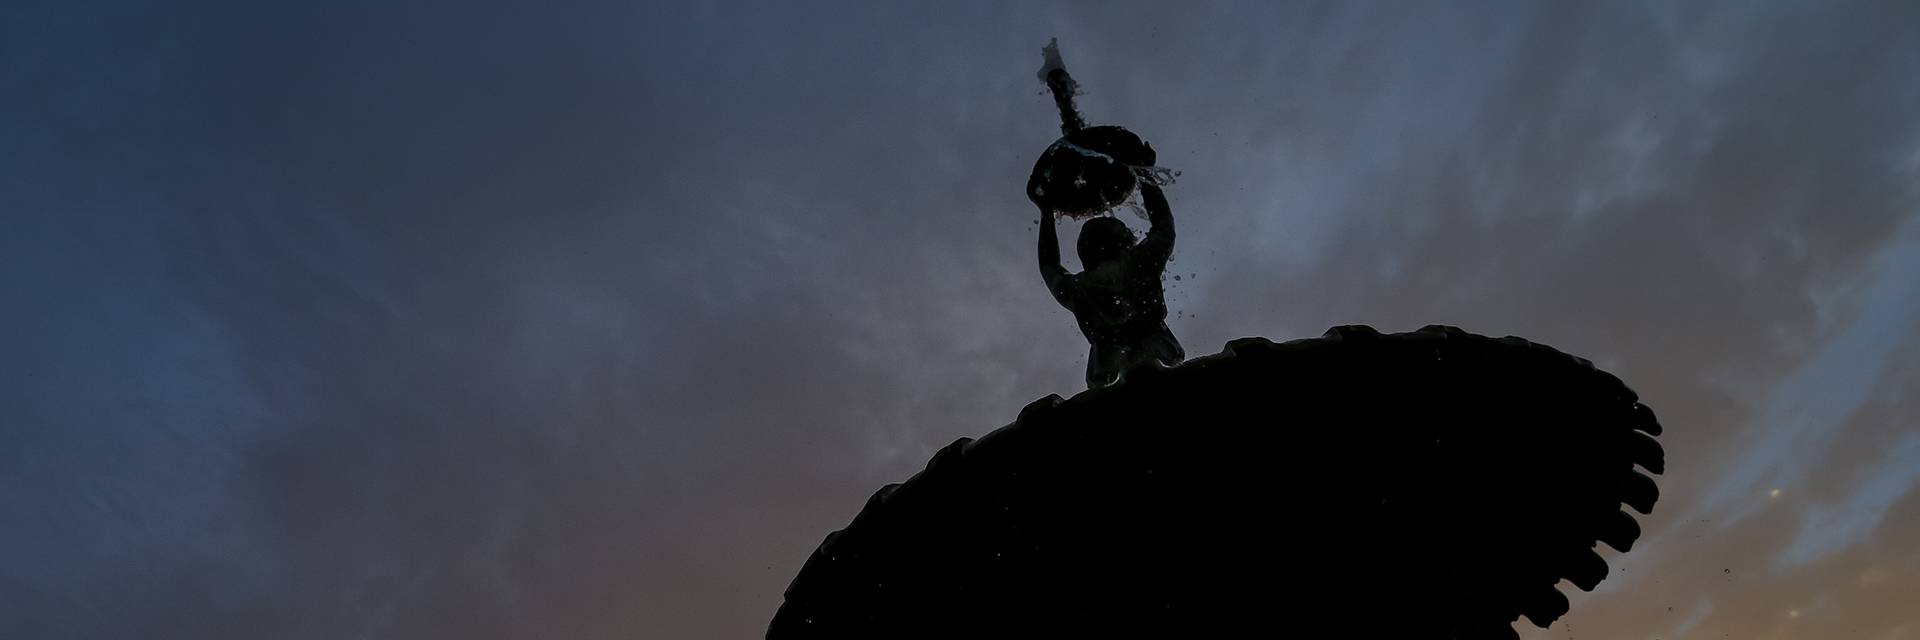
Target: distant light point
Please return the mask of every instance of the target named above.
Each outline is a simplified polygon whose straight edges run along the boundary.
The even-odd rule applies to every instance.
[[[1776,488],[1769,491],[1769,498],[1778,498],[1781,493],[1781,489]]]

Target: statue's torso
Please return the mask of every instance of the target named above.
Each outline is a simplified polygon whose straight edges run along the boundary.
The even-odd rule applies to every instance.
[[[1073,311],[1080,328],[1090,343],[1125,343],[1137,341],[1157,333],[1164,328],[1166,310],[1159,269],[1145,269],[1129,260],[1125,259],[1074,275]]]

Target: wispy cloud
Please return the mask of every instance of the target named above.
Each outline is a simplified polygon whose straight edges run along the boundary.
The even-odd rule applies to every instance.
[[[1914,278],[1915,159],[1920,47],[1912,3],[1592,6],[1529,3],[1428,9],[1355,4],[834,6],[585,3],[564,10],[481,1],[450,10],[403,3],[285,6],[203,3],[31,8],[0,24],[0,109],[0,192],[8,195],[0,274],[0,503],[28,516],[1,530],[0,637],[755,637],[809,550],[881,484],[909,476],[935,447],[1003,425],[1030,399],[1079,388],[1085,344],[1033,273],[1032,216],[1019,185],[1058,125],[1032,73],[1046,39],[1059,37],[1091,118],[1140,130],[1184,176],[1169,194],[1181,223],[1172,326],[1196,355],[1242,335],[1299,336],[1358,321],[1397,331],[1433,322],[1537,339],[1598,361],[1636,386],[1667,422],[1671,469],[1645,542],[1566,620],[1580,636],[1884,637],[1915,626],[1903,597],[1920,588],[1920,494],[1912,490]]]

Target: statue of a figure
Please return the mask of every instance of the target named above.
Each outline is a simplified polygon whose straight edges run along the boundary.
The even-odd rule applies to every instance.
[[[1079,86],[1066,71],[1055,41],[1043,49],[1045,63],[1038,75],[1050,88],[1060,113],[1063,136],[1044,152],[1035,166],[1026,189],[1028,197],[1041,211],[1038,266],[1052,296],[1072,313],[1091,347],[1086,376],[1089,389],[1112,384],[1129,368],[1153,362],[1173,367],[1185,359],[1184,351],[1165,323],[1166,309],[1161,277],[1173,249],[1174,230],[1171,212],[1161,188],[1176,173],[1154,166],[1156,155],[1150,145],[1125,128],[1111,125],[1088,126],[1073,102]],[[1055,216],[1093,217],[1084,224],[1076,246],[1084,271],[1072,275],[1061,266]],[[1152,225],[1142,241],[1120,220],[1102,214],[1123,202],[1137,187]]]
[[[1062,267],[1055,220],[1057,212],[1044,204],[1029,185],[1029,194],[1041,210],[1038,257],[1041,274],[1052,296],[1073,314],[1090,347],[1086,377],[1089,389],[1114,383],[1125,370],[1153,361],[1172,367],[1185,359],[1184,351],[1164,321],[1167,314],[1161,277],[1172,250],[1175,235],[1171,210],[1159,185],[1145,179],[1138,182],[1151,225],[1144,240],[1137,241],[1132,231],[1121,220],[1109,216],[1090,219],[1083,227],[1076,246],[1084,271],[1074,275]]]

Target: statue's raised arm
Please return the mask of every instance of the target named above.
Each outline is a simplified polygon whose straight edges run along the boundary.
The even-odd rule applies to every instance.
[[[1140,180],[1140,190],[1151,226],[1144,239],[1136,249],[1136,258],[1142,262],[1142,266],[1151,266],[1156,271],[1163,269],[1171,254],[1175,238],[1174,222],[1170,207],[1161,188],[1150,180]]]

